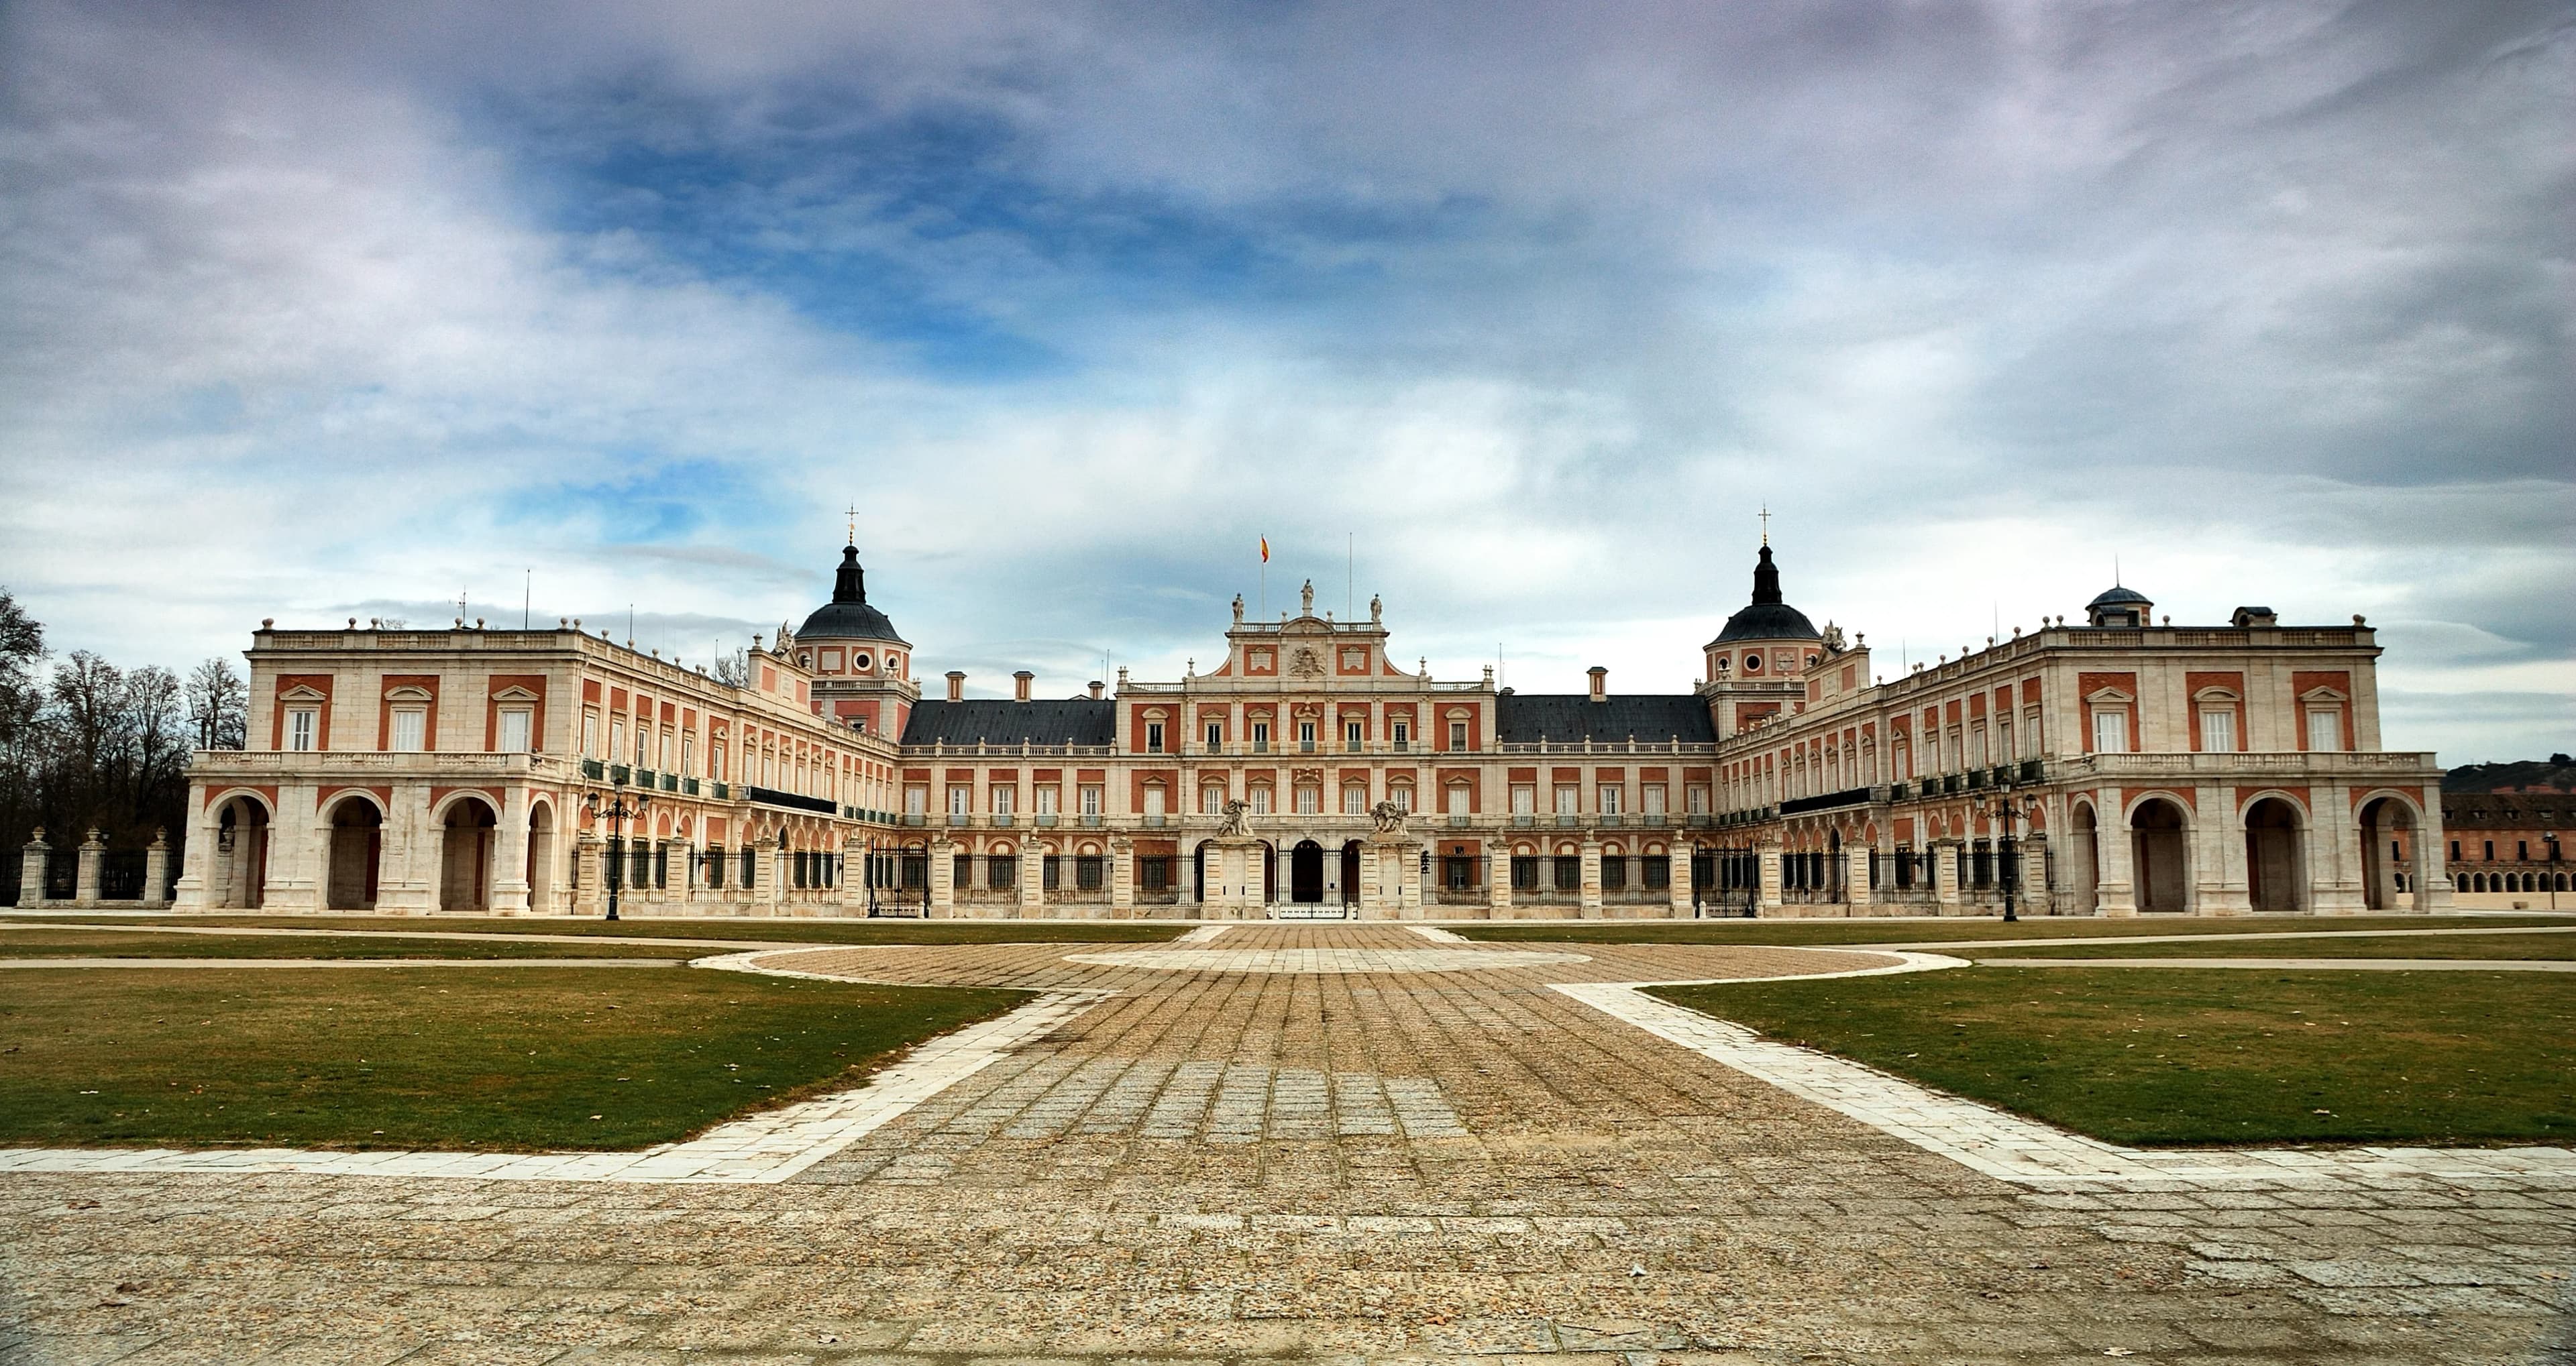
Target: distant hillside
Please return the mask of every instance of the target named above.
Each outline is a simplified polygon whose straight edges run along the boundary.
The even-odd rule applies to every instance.
[[[2485,793],[2507,788],[2551,787],[2563,791],[2576,790],[2576,762],[2567,753],[2555,753],[2549,759],[2468,765],[2448,770],[2444,776],[2443,791],[2457,793]]]

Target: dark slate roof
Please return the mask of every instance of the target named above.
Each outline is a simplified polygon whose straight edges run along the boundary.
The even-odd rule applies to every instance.
[[[890,642],[909,646],[883,613],[866,602],[863,572],[854,546],[845,548],[843,560],[838,569],[833,599],[812,613],[795,634],[801,639],[851,639]]]
[[[959,702],[925,699],[915,704],[900,742],[906,746],[994,744],[1043,744],[1110,745],[1115,743],[1115,703],[1108,699],[1075,698],[1063,700],[971,700]]]
[[[1784,603],[1754,603],[1740,610],[1728,619],[1717,639],[1721,642],[1740,640],[1819,640],[1822,636],[1804,613]]]
[[[1729,618],[1717,638],[1717,644],[1733,640],[1820,639],[1820,634],[1804,614],[1784,602],[1772,549],[1765,543],[1760,549],[1754,575],[1754,589],[1749,605]]]
[[[1498,697],[1498,739],[1503,743],[1568,742],[1591,740],[1607,742],[1680,740],[1693,743],[1713,743],[1716,738],[1708,704],[1696,695],[1614,695],[1596,703],[1586,694],[1542,695],[1511,693]]]
[[[2088,610],[2108,606],[2119,606],[2135,604],[2151,605],[2150,599],[2134,590],[2121,586],[2104,591],[2087,604]]]

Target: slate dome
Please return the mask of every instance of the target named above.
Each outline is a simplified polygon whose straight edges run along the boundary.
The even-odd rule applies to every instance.
[[[1821,634],[1803,612],[1783,602],[1777,569],[1769,545],[1761,547],[1754,575],[1754,590],[1751,604],[1729,617],[1716,640],[1720,643],[1741,640],[1821,640]]]
[[[887,642],[909,646],[885,615],[865,601],[864,572],[859,563],[855,546],[846,546],[836,577],[835,589],[831,601],[814,611],[796,632],[797,639],[849,639]]]

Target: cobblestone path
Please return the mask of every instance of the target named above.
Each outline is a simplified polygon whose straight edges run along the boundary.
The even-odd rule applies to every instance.
[[[1813,950],[1586,944],[1491,971],[1364,971],[1294,957],[1305,950],[1420,952],[1427,939],[1401,930],[1347,926],[1237,929],[1206,949],[1277,954],[1268,970],[1186,970],[1066,961],[1081,945],[801,950],[764,957],[801,970],[874,978],[1113,990],[1116,994],[781,1185],[664,1186],[286,1175],[0,1174],[0,1362],[625,1362],[1089,1359],[1459,1360],[1554,1354],[1599,1361],[1888,1362],[2472,1362],[2576,1360],[2566,1324],[2576,1257],[2576,1185],[2557,1177],[2022,1187],[1982,1175],[1594,1010],[1549,984],[1775,975],[1894,960]]]

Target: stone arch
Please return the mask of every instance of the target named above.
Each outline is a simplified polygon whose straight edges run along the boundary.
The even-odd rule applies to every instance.
[[[375,909],[378,894],[386,813],[375,795],[362,789],[345,789],[331,797],[321,815],[325,838],[324,909],[336,911],[367,911]]]
[[[478,913],[488,911],[492,906],[493,860],[497,851],[498,813],[488,797],[478,792],[456,793],[439,805],[436,818],[440,831],[439,886],[438,905],[441,910]]]
[[[2191,825],[2187,808],[2169,793],[2156,792],[2144,795],[2130,804],[2127,824],[2132,846],[2132,874],[2135,904],[2139,912],[2187,913],[2193,909],[2189,848]]]
[[[2244,804],[2241,819],[2246,845],[2247,888],[2250,908],[2257,912],[2285,913],[2312,910],[2305,845],[2310,837],[2306,812],[2286,794],[2263,792]]]
[[[526,862],[526,878],[529,888],[529,903],[532,913],[552,910],[557,858],[557,826],[553,800],[539,796],[530,802]]]
[[[209,905],[217,909],[260,909],[263,905],[275,811],[267,796],[248,787],[223,790],[209,804],[206,825],[206,846],[210,851],[207,879]]]
[[[2364,792],[2354,808],[2360,843],[2364,906],[2371,910],[2390,910],[2402,905],[2418,911],[2430,910],[2434,851],[2427,847],[2422,807],[2411,795],[2391,788]]]

